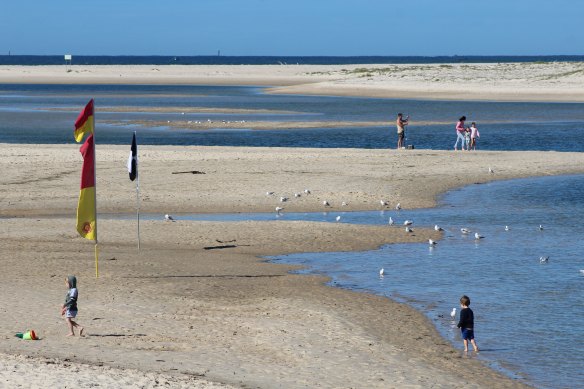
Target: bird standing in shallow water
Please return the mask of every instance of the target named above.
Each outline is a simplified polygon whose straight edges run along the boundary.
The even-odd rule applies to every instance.
[[[385,274],[384,268],[381,268],[379,272],[380,277],[381,277],[383,278]]]
[[[456,316],[456,308],[453,308],[450,314],[451,318],[454,320]]]

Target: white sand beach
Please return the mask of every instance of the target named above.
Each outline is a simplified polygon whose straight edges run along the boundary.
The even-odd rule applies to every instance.
[[[330,95],[456,100],[539,101],[584,101],[584,62],[535,62],[529,63],[465,64],[327,65],[142,65],[72,65],[69,69],[64,66],[0,66],[0,83],[101,84],[139,84],[244,85],[273,86],[271,93]]]
[[[0,178],[0,252],[3,259],[0,292],[3,302],[1,352],[17,356],[2,357],[2,381],[11,385],[61,381],[80,388],[117,382],[120,387],[155,387],[151,381],[166,382],[165,387],[355,387],[523,387],[519,383],[492,371],[475,358],[466,358],[441,337],[431,323],[414,309],[381,297],[327,287],[321,277],[288,274],[291,267],[263,262],[258,256],[297,252],[332,251],[372,249],[386,243],[440,239],[439,231],[418,229],[415,234],[405,234],[400,227],[301,222],[164,222],[164,213],[273,211],[280,204],[276,196],[266,196],[266,190],[286,196],[309,187],[312,193],[285,204],[289,211],[319,211],[325,198],[337,211],[344,200],[351,210],[379,209],[379,198],[407,208],[432,206],[438,194],[463,185],[517,177],[584,172],[583,153],[500,152],[456,153],[449,151],[142,146],[142,211],[161,214],[160,220],[142,221],[142,251],[136,249],[134,220],[103,220],[100,225],[100,278],[94,277],[93,244],[80,238],[73,227],[79,177],[77,145],[0,145],[0,167],[4,173]],[[98,145],[98,200],[100,212],[132,214],[135,194],[126,174],[115,174],[127,157],[127,147]],[[65,338],[66,328],[58,312],[65,290],[62,279],[71,272],[78,276],[80,291],[80,323],[85,326],[87,337]],[[35,329],[42,339],[34,342],[17,339],[13,334],[29,328]],[[29,378],[21,373],[30,366],[36,373]],[[204,249],[223,245],[229,241],[233,247],[211,250]],[[172,174],[193,169],[206,174]],[[495,175],[488,173],[488,165],[496,169]]]
[[[137,252],[134,215],[135,192],[125,170],[129,147],[97,144],[97,197],[99,212],[128,216],[124,219],[103,219],[100,223],[100,278],[94,276],[93,243],[80,238],[74,228],[80,175],[79,145],[44,145],[0,144],[0,255],[2,262],[0,297],[3,302],[0,323],[0,387],[238,387],[272,387],[462,388],[525,387],[520,383],[492,370],[476,357],[467,357],[444,340],[426,317],[410,307],[382,297],[328,287],[323,277],[290,274],[293,267],[265,262],[261,257],[288,253],[376,249],[382,244],[440,239],[441,232],[419,228],[414,234],[405,234],[400,227],[307,222],[165,222],[162,215],[201,212],[274,212],[281,196],[289,197],[285,212],[322,211],[324,199],[330,203],[329,211],[380,210],[380,199],[406,208],[433,207],[439,195],[461,186],[522,177],[583,173],[583,153],[478,151],[470,153],[451,151],[149,146],[140,147],[141,212],[160,214],[160,219],[141,223],[142,249]],[[584,101],[584,63],[530,63],[526,64],[379,65],[153,66],[72,66],[69,73],[61,66],[0,66],[0,83],[264,85],[273,87],[269,93],[287,93],[447,99],[538,101]],[[58,312],[65,294],[64,279],[67,274],[78,275],[80,292],[80,323],[85,326],[86,337],[65,338],[66,327]],[[33,328],[42,340],[24,341],[14,337],[14,333]],[[308,188],[312,193],[294,198]]]

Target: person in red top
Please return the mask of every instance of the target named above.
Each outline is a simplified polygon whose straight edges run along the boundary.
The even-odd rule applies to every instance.
[[[461,150],[465,150],[465,133],[468,129],[464,127],[465,123],[466,117],[462,116],[457,123],[456,126],[457,139],[454,148],[455,152],[457,150],[458,142],[461,141]]]

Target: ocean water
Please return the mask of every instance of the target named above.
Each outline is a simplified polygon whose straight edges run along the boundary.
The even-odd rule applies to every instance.
[[[408,64],[445,63],[498,63],[523,62],[584,61],[584,56],[580,55],[536,56],[405,56],[223,56],[219,55],[209,56],[81,56],[73,55],[72,63],[79,65],[170,65],[174,64],[187,65],[233,65],[244,64],[248,65],[281,64],[319,64],[324,65],[335,64],[399,64],[404,63]],[[64,64],[64,55],[50,55],[46,56],[32,55],[0,55],[0,65],[57,65]]]
[[[451,149],[455,141],[454,124],[462,114],[477,122],[481,135],[478,148],[488,150],[539,150],[584,151],[584,103],[515,103],[460,101],[437,101],[311,96],[268,95],[263,92],[263,88],[253,87],[109,85],[0,85],[0,143],[72,143],[73,124],[79,112],[90,98],[96,98],[96,138],[100,144],[129,144],[133,130],[137,131],[140,144],[295,147],[348,148],[394,148],[396,143],[394,120],[397,111],[412,115],[412,123],[406,131],[406,143],[421,149]],[[252,131],[246,128],[224,130],[220,127],[206,131],[178,130],[164,126],[155,128],[130,125],[135,120],[177,121],[210,119],[218,123],[224,120],[335,121],[380,121],[388,124],[375,127],[327,128]],[[110,106],[139,107],[204,107],[293,111],[294,114],[258,113],[242,114],[198,114],[122,112],[118,113],[100,112],[100,108]],[[441,122],[446,124],[417,125],[415,120]]]

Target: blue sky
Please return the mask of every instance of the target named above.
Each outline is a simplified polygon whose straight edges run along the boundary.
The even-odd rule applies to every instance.
[[[578,0],[264,0],[4,0],[0,12],[0,54],[14,54],[61,55],[67,53],[81,55],[215,55],[219,49],[223,55],[527,55],[584,54],[584,1]]]

